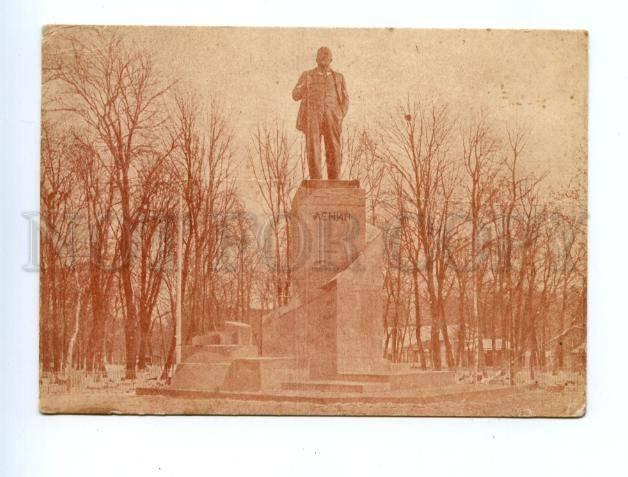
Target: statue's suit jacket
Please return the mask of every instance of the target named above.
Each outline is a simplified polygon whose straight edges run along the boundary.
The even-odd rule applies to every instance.
[[[308,94],[311,81],[311,75],[315,73],[317,68],[305,71],[302,73],[291,95],[295,101],[301,101],[298,113],[296,127],[299,130],[305,132],[307,127],[308,101]],[[347,113],[349,105],[349,98],[344,78],[342,74],[330,69],[339,103],[344,117]]]

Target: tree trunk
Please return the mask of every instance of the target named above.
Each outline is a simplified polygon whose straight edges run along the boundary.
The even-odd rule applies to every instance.
[[[415,268],[413,275],[414,302],[415,306],[415,332],[417,343],[417,350],[419,355],[419,359],[421,367],[424,371],[427,368],[426,363],[421,336],[421,314],[420,295],[418,275],[418,269]]]

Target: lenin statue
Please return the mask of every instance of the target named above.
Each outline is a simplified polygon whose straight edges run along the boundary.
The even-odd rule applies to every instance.
[[[342,122],[348,110],[349,104],[349,99],[343,75],[329,68],[332,61],[331,49],[322,46],[317,52],[317,67],[302,73],[292,93],[292,98],[296,101],[301,101],[297,119],[297,129],[303,132],[306,137],[306,152],[310,179],[322,179],[321,166],[321,136],[324,138],[328,180],[334,180],[339,179],[341,168],[341,142]]]

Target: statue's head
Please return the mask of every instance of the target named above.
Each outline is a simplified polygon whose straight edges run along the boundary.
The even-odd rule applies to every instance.
[[[324,68],[329,67],[332,61],[332,55],[331,50],[327,47],[322,47],[318,49],[316,59],[318,66]]]

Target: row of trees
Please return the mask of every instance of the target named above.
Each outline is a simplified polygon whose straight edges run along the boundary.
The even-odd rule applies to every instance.
[[[43,370],[58,372],[70,366],[103,373],[105,361],[112,361],[116,344],[123,340],[126,377],[132,379],[154,353],[165,357],[164,377],[174,359],[177,261],[180,257],[182,305],[185,338],[216,327],[226,318],[248,319],[259,258],[252,236],[251,220],[236,189],[233,133],[218,102],[204,109],[195,95],[176,93],[173,84],[162,80],[150,56],[127,47],[121,38],[97,30],[78,37],[57,30],[47,46],[57,54],[44,54],[44,107],[42,125],[41,220],[41,362]],[[182,233],[181,251],[177,251],[177,233]],[[161,350],[151,350],[156,342]]]
[[[566,343],[556,338],[573,324],[584,331],[586,306],[586,172],[581,167],[567,186],[553,191],[544,182],[544,178],[526,170],[521,163],[527,144],[526,135],[519,129],[499,131],[492,128],[485,114],[462,122],[451,116],[445,105],[410,103],[395,112],[380,129],[378,150],[379,168],[386,168],[382,208],[389,222],[382,225],[387,232],[386,305],[387,354],[395,361],[399,360],[409,332],[414,330],[416,354],[421,366],[475,368],[475,377],[485,373],[485,342],[495,357],[498,349],[503,349],[500,365],[512,376],[527,360],[532,378],[536,369],[549,367],[547,356],[553,355],[552,368],[563,368]],[[421,335],[421,325],[427,321],[430,334],[426,350]]]
[[[41,197],[41,362],[43,371],[59,372],[72,367],[100,373],[122,348],[127,378],[134,378],[152,354],[161,354],[166,378],[174,360],[177,275],[180,271],[184,339],[219,327],[226,318],[249,322],[254,308],[268,309],[286,304],[291,297],[290,236],[287,224],[290,199],[303,174],[303,153],[279,124],[256,129],[242,154],[236,148],[234,131],[218,101],[204,107],[200,97],[163,78],[149,55],[129,47],[122,38],[100,30],[74,35],[62,29],[47,31],[44,50]],[[496,131],[485,114],[465,121],[454,117],[444,104],[407,103],[372,128],[345,133],[343,176],[358,179],[367,194],[367,220],[384,231],[386,240],[383,299],[383,337],[386,356],[395,361],[407,359],[409,347],[422,367],[473,367],[478,375],[485,369],[483,343],[501,341],[508,353],[501,366],[513,372],[528,354],[530,371],[548,366],[546,351],[553,351],[553,367],[562,368],[565,349],[558,337],[575,321],[583,325],[586,309],[586,189],[584,168],[563,189],[552,191],[542,178],[523,168],[527,138],[520,130]],[[265,218],[260,220],[246,208],[235,178],[247,170],[255,181]]]

